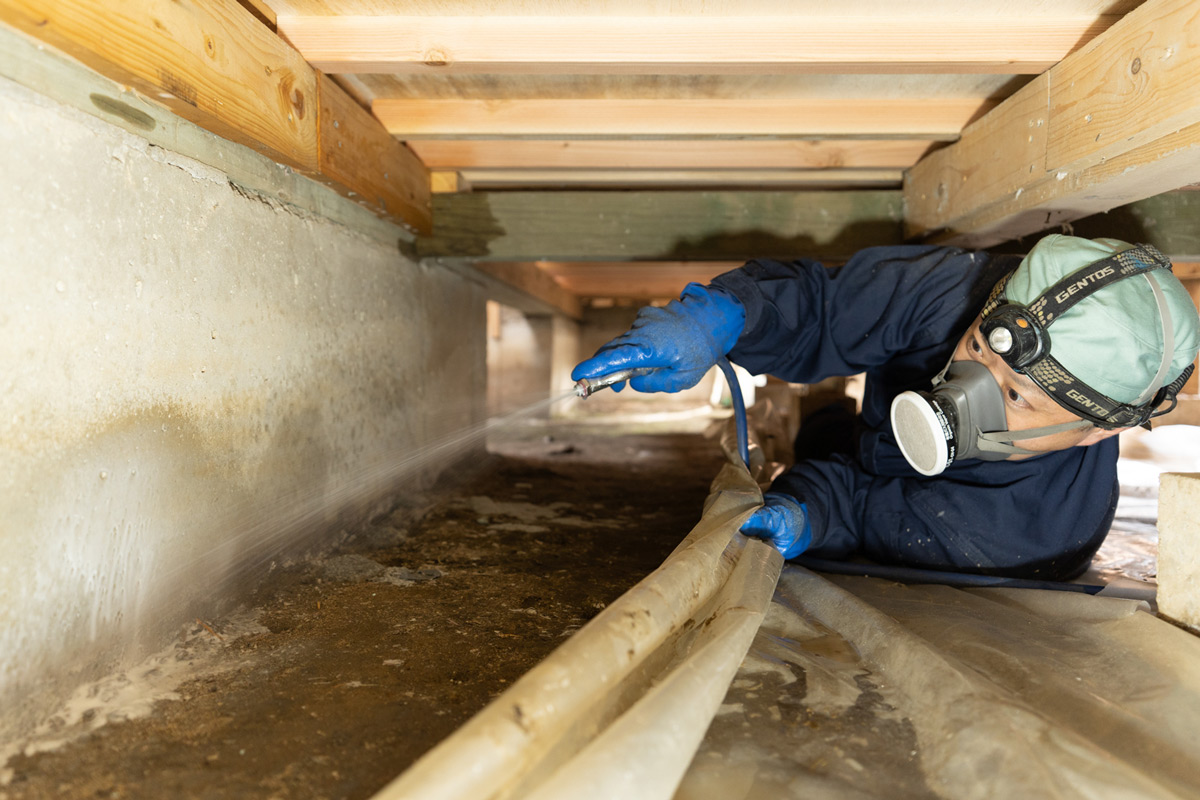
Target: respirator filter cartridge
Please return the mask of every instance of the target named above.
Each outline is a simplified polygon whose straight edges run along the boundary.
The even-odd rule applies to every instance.
[[[892,427],[903,455],[912,467],[922,475],[931,476],[940,474],[955,460],[959,446],[957,431],[957,413],[952,402],[945,395],[926,392],[907,391],[897,396],[892,404],[890,414]]]

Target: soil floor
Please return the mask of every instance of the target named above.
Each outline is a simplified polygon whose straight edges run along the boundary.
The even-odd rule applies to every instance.
[[[478,474],[457,485],[444,486],[362,529],[333,555],[277,570],[258,588],[245,609],[225,620],[198,620],[168,657],[191,674],[145,716],[134,718],[120,709],[88,709],[78,724],[95,728],[53,750],[11,758],[0,800],[43,798],[368,798],[447,736],[603,608],[657,566],[694,525],[722,457],[719,446],[697,434],[607,436],[587,429],[537,433],[501,447]]]

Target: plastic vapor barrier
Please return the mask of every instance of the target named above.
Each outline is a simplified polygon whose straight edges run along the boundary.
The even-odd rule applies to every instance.
[[[1188,798],[1200,794],[1200,640],[1152,615],[1140,601],[1027,589],[957,589],[944,586],[907,586],[872,578],[826,577],[789,565],[758,636],[676,797],[680,800],[823,797],[952,798]]]
[[[759,489],[744,466],[731,460],[715,478],[701,521],[660,567],[609,606],[482,711],[375,796],[376,800],[482,800],[508,798],[620,798],[634,800],[671,797],[760,625],[782,568],[782,557],[771,545],[736,534],[741,524],[762,501]]]

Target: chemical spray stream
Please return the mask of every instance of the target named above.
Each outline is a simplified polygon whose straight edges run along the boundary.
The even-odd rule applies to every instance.
[[[389,451],[357,467],[351,474],[332,485],[325,479],[301,486],[280,497],[265,512],[253,502],[237,504],[225,513],[224,528],[234,533],[219,546],[199,557],[205,563],[181,565],[166,579],[195,579],[202,573],[215,584],[251,577],[263,566],[307,546],[337,543],[331,537],[338,527],[360,523],[382,510],[379,506],[397,493],[412,479],[433,474],[479,447],[490,433],[512,425],[575,395],[573,391],[539,400],[518,410],[443,436],[415,449],[406,450],[402,455]]]
[[[722,356],[716,363],[722,372],[728,384],[734,409],[734,415],[737,434],[738,452],[745,465],[750,468],[749,440],[745,405],[737,377],[729,358]],[[579,397],[584,399],[599,390],[627,382],[632,378],[653,373],[658,367],[625,369],[597,377],[580,379],[575,385],[573,393]]]

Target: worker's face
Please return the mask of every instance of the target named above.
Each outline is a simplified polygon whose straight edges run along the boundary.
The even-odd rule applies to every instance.
[[[978,362],[987,368],[999,386],[1004,400],[1008,429],[1013,432],[1080,420],[1078,416],[1059,405],[1027,376],[1015,372],[986,343],[980,331],[981,318],[977,318],[958,344],[954,354],[954,360],[968,360]],[[1120,432],[1120,430],[1106,430],[1094,426],[1014,442],[1018,447],[1039,452],[1048,452],[1092,444]],[[1008,460],[1017,460],[1030,457],[1022,454],[1010,455]]]

